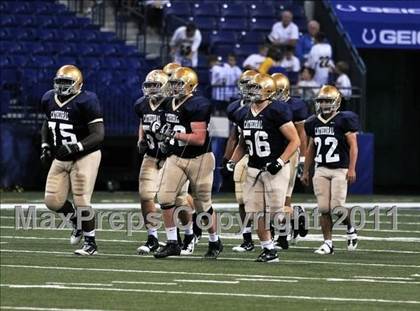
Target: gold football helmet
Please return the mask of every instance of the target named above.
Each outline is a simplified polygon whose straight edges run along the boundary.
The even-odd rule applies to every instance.
[[[54,89],[56,94],[62,96],[67,96],[76,94],[80,92],[83,84],[83,78],[82,73],[76,66],[72,65],[65,65],[60,67],[57,72],[54,79]]]
[[[261,102],[272,98],[276,91],[276,84],[274,80],[271,76],[267,74],[263,74],[259,73],[260,74],[255,75],[247,85],[249,98],[250,98],[251,102]]]
[[[318,94],[315,99],[315,106],[317,113],[328,114],[336,112],[339,108],[341,103],[342,97],[341,93],[339,91],[336,87],[329,85],[325,85],[321,87],[321,88]]]
[[[238,81],[238,86],[241,93],[244,91],[244,88],[247,84],[254,76],[258,74],[258,72],[254,70],[245,70],[241,75]]]
[[[182,66],[177,63],[169,63],[163,67],[163,69],[164,73],[168,75],[170,78],[171,76],[175,70],[181,67]]]
[[[155,98],[165,97],[166,96],[165,92],[167,83],[169,79],[168,75],[163,72],[163,70],[151,70],[153,71],[149,72],[145,79],[145,80],[142,85],[142,89],[145,96],[147,96]]]
[[[286,101],[290,98],[290,83],[288,77],[281,73],[275,73],[270,76],[274,79],[274,80],[276,84],[276,92],[274,96],[273,95],[273,99],[277,100]]]
[[[186,96],[194,92],[198,85],[198,79],[197,75],[193,69],[186,67],[181,67],[176,69],[170,77],[168,82],[168,86],[169,96],[174,96],[172,97],[178,98]]]

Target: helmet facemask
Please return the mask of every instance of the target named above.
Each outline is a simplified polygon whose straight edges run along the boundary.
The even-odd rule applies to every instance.
[[[289,99],[289,95],[287,93],[285,89],[281,89],[283,90],[277,90],[273,97],[273,100],[286,101]]]
[[[329,114],[335,113],[339,108],[340,104],[339,104],[337,99],[327,98],[322,98],[322,97],[316,99],[315,104],[316,111],[319,113],[328,115]]]
[[[262,93],[262,88],[259,84],[255,83],[248,83],[246,88],[247,90],[247,96],[251,102],[256,103],[260,102],[264,100]]]
[[[67,96],[77,94],[80,89],[76,89],[77,81],[71,77],[66,77],[60,76],[55,78],[54,79],[54,89],[56,94],[60,96]]]
[[[159,99],[163,97],[165,97],[165,85],[160,82],[154,81],[145,81],[143,84],[142,88],[144,95],[155,99]]]
[[[173,97],[178,98],[180,98],[187,95],[185,89],[185,83],[183,80],[179,79],[173,79],[168,81],[168,94]]]

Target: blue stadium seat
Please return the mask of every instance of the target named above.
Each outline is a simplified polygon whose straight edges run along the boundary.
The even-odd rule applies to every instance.
[[[221,16],[226,17],[243,17],[248,15],[248,13],[247,8],[245,4],[234,4],[227,2],[222,5],[221,6],[220,13],[221,11]]]
[[[198,75],[199,84],[209,84],[210,80],[210,76],[209,71],[208,69],[201,69],[200,71],[199,69],[197,73]]]
[[[55,38],[60,41],[62,42],[66,42],[68,41],[72,42],[79,41],[79,38],[77,32],[69,30],[56,30],[55,33]]]
[[[2,115],[8,113],[10,104],[11,97],[11,93],[9,91],[3,90],[2,91],[0,94],[0,114]]]
[[[9,59],[9,63],[11,66],[22,67],[26,66],[30,60],[29,57],[21,55],[11,55],[7,58]]]
[[[268,17],[273,18],[277,16],[278,14],[271,3],[263,3],[255,2],[249,5],[249,15],[252,17]]]
[[[79,65],[74,57],[66,56],[61,56],[56,58],[56,67],[57,69],[62,66],[65,65],[71,64],[74,65]]]
[[[139,56],[139,53],[136,47],[132,46],[123,45],[119,45],[117,48],[120,55],[124,57],[137,56]]]
[[[219,19],[218,25],[219,29],[224,30],[247,30],[248,28],[248,23],[246,18],[225,18],[223,17]]]
[[[216,55],[224,57],[226,56],[230,53],[234,51],[235,44],[221,44],[217,45],[212,48],[212,53]]]
[[[209,41],[210,45],[213,45],[222,43],[232,43],[236,42],[236,35],[234,31],[227,31],[221,30],[219,31],[215,30],[212,32],[210,32],[209,37]]]
[[[245,57],[258,52],[258,47],[253,44],[236,44],[233,50],[236,55]]]
[[[214,3],[209,3],[197,2],[192,5],[192,14],[195,16],[212,16],[216,17],[219,16],[219,5]]]
[[[78,44],[77,47],[77,53],[82,56],[98,56],[99,54],[99,49],[97,49],[95,48],[97,47],[92,44]]]
[[[115,33],[111,32],[104,32],[102,31],[97,33],[97,40],[100,42],[115,42],[117,39],[115,35]]]
[[[5,15],[7,16],[1,16],[0,21],[0,27],[13,27],[18,26],[18,25],[14,17],[15,16],[9,15]]]
[[[142,68],[142,64],[141,61],[139,57],[130,57],[125,59],[126,61],[127,67],[136,70],[140,70]]]
[[[31,28],[7,28],[2,30],[6,31],[8,33],[7,35],[9,39],[13,41],[16,40],[21,41],[32,40],[36,39],[36,35],[35,37],[34,33]]]
[[[198,28],[199,29],[208,30],[212,30],[216,28],[216,19],[212,17],[202,16],[198,16],[193,19],[193,20]]]
[[[14,54],[21,53],[22,49],[22,47],[19,43],[11,41],[4,41],[6,42],[2,42],[2,48],[6,53],[7,54],[11,55]],[[25,52],[26,54],[26,51]]]
[[[36,31],[35,36],[41,41],[54,41],[58,39],[56,36],[56,32],[52,29],[40,29]]]
[[[17,15],[14,17],[17,25],[19,25],[19,27],[35,27],[37,26],[37,22],[35,17],[30,15]]]
[[[37,15],[35,18],[36,23],[39,28],[57,28],[61,26],[57,23],[57,20],[53,17],[55,16],[45,15]]]
[[[242,44],[255,44],[255,45],[264,43],[266,39],[265,39],[268,33],[262,32],[248,31],[250,32],[242,31],[238,39],[238,41]]]
[[[56,19],[57,19],[57,23],[59,23],[63,29],[69,29],[76,28],[80,28],[78,24],[78,20],[76,17],[66,16],[57,16]]]
[[[79,34],[79,38],[84,42],[97,42],[97,32],[94,30],[88,29],[78,30]]]
[[[1,11],[6,13],[17,14],[27,13],[29,9],[28,6],[29,5],[25,2],[17,1],[2,1]]]
[[[186,16],[192,15],[191,14],[190,4],[187,2],[170,2],[172,3],[168,3],[164,8],[164,14],[167,15]]]
[[[105,56],[115,56],[119,54],[119,52],[115,44],[103,44],[100,49],[101,54]]]
[[[58,56],[70,56],[77,55],[78,51],[78,50],[77,46],[73,43],[67,43],[57,42],[56,45],[58,45],[54,48],[57,52]]]
[[[269,32],[272,28],[273,25],[276,21],[274,19],[264,18],[253,18],[250,20],[249,29],[251,31],[265,31]]]
[[[56,64],[53,57],[47,56],[33,56],[31,59],[30,66],[35,67],[39,67],[43,68],[50,67],[56,68]]]
[[[99,70],[101,67],[101,62],[99,58],[95,57],[82,57],[80,60],[80,67],[84,70]]]
[[[197,67],[200,69],[208,68],[208,58],[204,55],[199,54],[198,57],[198,62]]]

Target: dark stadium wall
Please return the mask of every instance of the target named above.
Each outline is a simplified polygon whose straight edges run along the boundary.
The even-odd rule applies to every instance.
[[[374,176],[375,192],[384,192],[420,194],[420,99],[419,95],[420,87],[420,62],[419,51],[385,50],[359,50],[361,55],[365,62],[367,69],[367,131],[375,134],[375,171]]]

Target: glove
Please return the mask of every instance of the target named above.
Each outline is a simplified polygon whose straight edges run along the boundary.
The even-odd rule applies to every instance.
[[[42,166],[45,168],[47,168],[50,164],[52,160],[52,154],[50,148],[50,146],[46,144],[44,146],[44,143],[41,149],[41,154],[40,158]]]
[[[79,143],[75,144],[69,144],[60,146],[57,151],[55,155],[56,159],[62,161],[66,161],[70,160],[68,158],[72,155],[83,150],[83,146],[81,149],[81,144]]]
[[[297,177],[300,178],[303,176],[303,171],[304,167],[305,157],[303,157],[303,156],[299,158],[299,161],[297,169]]]
[[[146,141],[144,140],[139,140],[137,143],[137,148],[140,155],[145,154],[148,149],[148,145]]]
[[[161,135],[163,139],[162,140],[168,141],[175,137],[176,131],[173,130],[169,124],[166,124],[162,126],[160,130],[160,135]]]
[[[236,164],[237,163],[232,160],[229,160],[225,158],[224,158],[222,163],[221,174],[222,176],[227,178],[231,176],[234,170],[234,168]]]
[[[285,163],[281,159],[277,159],[277,160],[271,162],[267,164],[266,169],[271,175],[275,175],[276,174],[281,170]]]

